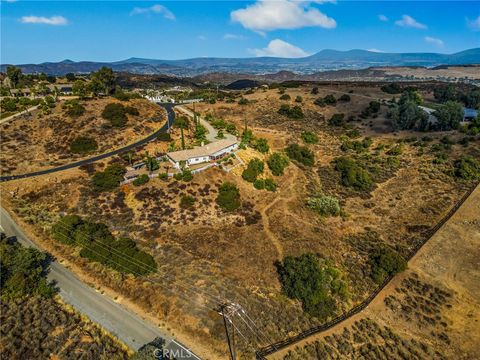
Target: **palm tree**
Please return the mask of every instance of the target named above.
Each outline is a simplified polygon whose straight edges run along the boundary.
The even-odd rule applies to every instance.
[[[184,116],[180,116],[175,119],[174,125],[179,127],[181,131],[181,139],[182,149],[185,149],[184,128],[185,129],[189,128],[188,127],[188,118],[187,118]]]

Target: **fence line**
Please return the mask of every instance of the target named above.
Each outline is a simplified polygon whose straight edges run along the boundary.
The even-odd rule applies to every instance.
[[[270,355],[288,346],[296,343],[314,334],[317,334],[326,331],[339,323],[359,313],[366,308],[394,277],[394,275],[388,275],[385,279],[363,302],[357,305],[345,313],[335,318],[324,324],[310,328],[296,335],[269,345],[261,349],[256,352],[256,358],[260,360],[266,360],[266,356]],[[453,215],[463,204],[474,191],[480,183],[478,182],[468,190],[462,197],[437,224],[428,231],[423,241],[414,246],[414,247],[405,260],[410,261],[418,252]]]

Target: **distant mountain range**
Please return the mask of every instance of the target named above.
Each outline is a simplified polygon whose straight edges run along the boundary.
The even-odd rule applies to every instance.
[[[323,50],[310,56],[301,58],[259,57],[251,58],[216,58],[208,57],[179,60],[164,60],[137,58],[132,58],[116,62],[97,62],[83,61],[77,62],[66,60],[59,62],[49,62],[38,64],[24,64],[18,65],[24,73],[45,73],[55,75],[63,75],[70,72],[77,73],[87,73],[97,70],[104,65],[110,67],[115,71],[139,74],[163,74],[179,76],[194,76],[216,72],[254,74],[263,74],[281,71],[290,71],[299,74],[309,74],[321,71],[347,69],[353,70],[371,67],[396,66],[419,66],[430,67],[442,65],[457,65],[480,64],[480,48],[475,48],[452,54],[428,53],[385,53],[360,50],[339,51],[335,50]],[[1,64],[0,70],[4,71],[9,64]]]

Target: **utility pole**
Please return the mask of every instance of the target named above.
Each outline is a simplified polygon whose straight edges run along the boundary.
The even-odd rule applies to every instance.
[[[242,311],[241,305],[234,303],[227,303],[220,306],[220,313],[223,317],[226,334],[230,355],[231,360],[236,360],[236,354],[235,337],[236,327],[234,323],[234,316],[238,313]]]

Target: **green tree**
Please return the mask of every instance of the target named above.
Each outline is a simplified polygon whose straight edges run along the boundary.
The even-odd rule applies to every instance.
[[[66,81],[72,82],[76,80],[76,78],[75,74],[70,72],[71,73],[67,73],[65,76],[65,78],[68,80]]]
[[[72,93],[77,96],[81,99],[84,99],[87,95],[87,87],[84,81],[80,80],[77,80],[73,83],[72,88]]]
[[[437,126],[439,130],[450,130],[458,128],[460,123],[463,119],[463,106],[459,102],[451,101],[447,101],[444,105],[440,107],[434,112],[434,116],[439,120]]]
[[[107,167],[103,172],[96,172],[92,179],[92,184],[95,190],[100,191],[109,191],[113,190],[119,186],[121,182],[126,171],[125,167],[119,164],[112,164]]]
[[[8,78],[9,78],[14,88],[18,85],[23,76],[22,74],[22,70],[20,68],[13,66],[8,66],[7,69],[6,73]]]
[[[96,89],[101,88],[107,95],[111,93],[115,86],[115,81],[116,77],[112,69],[104,66],[97,71],[91,74],[92,83],[97,84]]]
[[[455,162],[454,165],[454,172],[455,176],[461,178],[465,180],[480,180],[480,161],[470,156],[463,156]]]
[[[185,149],[185,145],[184,130],[187,129],[188,129],[189,123],[188,118],[184,116],[178,116],[175,120],[174,125],[180,128],[181,132],[181,141],[182,149]]]
[[[312,253],[307,253],[297,257],[289,256],[285,257],[282,263],[277,264],[277,269],[283,292],[290,298],[300,300],[305,311],[311,315],[324,319],[335,314],[338,308],[339,303],[347,301],[349,297],[348,285],[341,271],[316,255]]]
[[[349,157],[340,157],[335,160],[335,169],[341,173],[343,185],[353,187],[359,190],[369,190],[373,184],[373,181],[371,175],[368,171],[364,169],[353,159]]]
[[[244,170],[242,174],[242,178],[247,181],[253,183],[259,175],[263,173],[264,169],[264,165],[263,161],[257,158],[253,158],[255,159],[250,160],[248,164],[246,169]]]
[[[311,197],[308,199],[307,204],[308,207],[321,215],[326,217],[331,216],[338,216],[341,210],[339,202],[335,197],[328,196],[323,194],[319,194],[321,195]]]
[[[262,153],[268,153],[269,149],[269,145],[267,139],[263,138],[259,138],[255,139],[253,146],[256,150]]]
[[[282,154],[278,152],[275,152],[271,154],[267,160],[267,164],[269,168],[274,176],[279,176],[283,175],[284,171],[284,169],[288,166],[289,162],[288,158]]]

